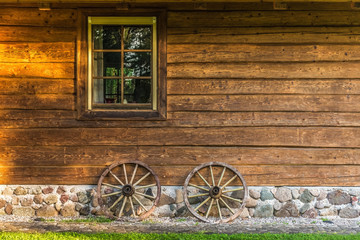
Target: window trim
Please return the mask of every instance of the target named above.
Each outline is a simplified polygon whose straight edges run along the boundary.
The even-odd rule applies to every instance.
[[[79,9],[79,18],[77,40],[77,115],[78,120],[166,120],[166,58],[166,11],[157,9],[133,9],[125,11],[117,11],[114,9],[97,10],[89,9]],[[156,62],[156,67],[153,71],[155,85],[152,90],[153,97],[151,109],[139,109],[115,108],[111,109],[103,108],[92,108],[93,105],[90,92],[92,88],[89,83],[89,69],[90,50],[88,43],[92,41],[89,37],[90,25],[88,22],[89,17],[115,19],[119,17],[124,17],[124,19],[130,17],[138,17],[141,23],[143,18],[156,17],[156,29],[152,32],[155,32],[157,41],[156,48]]]

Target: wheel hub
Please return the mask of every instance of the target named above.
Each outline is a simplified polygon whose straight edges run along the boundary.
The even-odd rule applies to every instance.
[[[128,197],[131,196],[135,193],[135,190],[133,186],[129,184],[125,185],[124,185],[122,189],[123,196],[124,195]]]
[[[221,197],[222,191],[220,187],[216,186],[215,186],[211,188],[209,192],[210,196],[213,198],[217,199]]]

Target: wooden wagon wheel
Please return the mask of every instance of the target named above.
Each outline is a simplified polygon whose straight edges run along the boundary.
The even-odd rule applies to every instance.
[[[149,166],[139,161],[128,161],[126,162],[116,162],[110,165],[102,174],[98,182],[97,190],[101,206],[105,208],[107,213],[117,217],[132,217],[140,219],[143,219],[149,216],[155,209],[160,199],[161,193],[161,187],[157,176]]]
[[[185,203],[188,209],[194,216],[203,221],[208,222],[227,222],[232,221],[240,215],[244,208],[248,197],[248,189],[244,179],[238,170],[227,164],[219,162],[210,162],[198,166],[190,172],[185,181],[183,194]]]

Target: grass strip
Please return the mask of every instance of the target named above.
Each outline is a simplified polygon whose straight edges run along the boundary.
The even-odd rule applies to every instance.
[[[309,240],[349,240],[360,239],[360,234],[352,235],[323,234],[305,234],[301,233],[297,234],[271,234],[267,233],[263,234],[235,234],[231,235],[221,234],[208,234],[204,233],[188,234],[179,233],[160,234],[150,233],[152,234],[132,233],[121,234],[111,233],[84,234],[68,232],[64,233],[46,233],[42,234],[20,233],[0,233],[0,239],[11,240],[46,240],[80,240],[97,239],[101,240],[105,239],[118,240],[200,240],[204,239],[217,240],[232,240],[236,239],[247,240],[249,239],[254,240],[258,239],[275,240],[289,240],[287,239],[296,240],[304,239]]]

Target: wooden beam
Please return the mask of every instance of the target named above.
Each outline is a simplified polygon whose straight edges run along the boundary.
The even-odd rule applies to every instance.
[[[210,3],[219,2],[229,2],[233,3],[244,2],[274,2],[274,0],[122,0],[123,3],[177,3],[181,2],[186,3],[186,2],[197,3],[206,2]],[[0,3],[40,3],[38,2],[45,3],[117,3],[120,1],[112,0],[58,0],[0,0]],[[289,2],[347,2],[351,2],[350,0],[286,0],[287,4]],[[359,0],[356,0],[352,2],[357,2]]]

